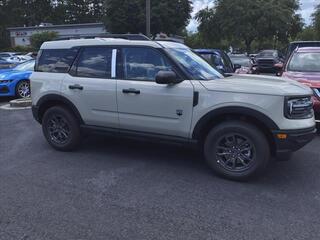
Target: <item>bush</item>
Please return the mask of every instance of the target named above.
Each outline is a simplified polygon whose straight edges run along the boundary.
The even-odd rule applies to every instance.
[[[1,51],[4,52],[19,52],[26,53],[33,52],[36,50],[32,47],[28,46],[15,46],[17,47],[12,47],[2,48]]]
[[[36,50],[40,49],[41,45],[45,42],[47,41],[51,41],[56,38],[57,38],[58,34],[55,32],[46,31],[46,32],[37,33],[32,35],[30,39],[31,45],[35,50]]]

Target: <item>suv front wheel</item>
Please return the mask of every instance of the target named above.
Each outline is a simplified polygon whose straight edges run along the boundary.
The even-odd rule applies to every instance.
[[[256,176],[264,170],[270,159],[270,147],[265,135],[255,126],[241,121],[227,121],[213,128],[209,133],[205,141],[204,150],[205,158],[214,171],[218,174],[232,180],[246,180],[251,177]]]
[[[73,114],[68,110],[64,108],[59,106],[55,106],[48,109],[45,113],[43,117],[42,126],[43,132],[47,140],[51,146],[60,151],[70,151],[74,149],[79,145],[81,137],[80,128],[79,124],[77,120]]]

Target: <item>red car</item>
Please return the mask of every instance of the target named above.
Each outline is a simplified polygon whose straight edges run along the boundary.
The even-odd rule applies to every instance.
[[[293,80],[296,80],[308,86],[313,90],[314,94],[313,98],[314,106],[317,122],[319,122],[320,118],[320,47],[304,47],[302,48],[297,48],[292,54],[285,65],[283,71],[282,76]]]

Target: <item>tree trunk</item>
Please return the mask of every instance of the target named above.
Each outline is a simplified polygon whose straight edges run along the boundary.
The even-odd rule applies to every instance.
[[[254,40],[245,40],[246,50],[247,54],[250,54],[251,52],[251,45],[253,41]]]

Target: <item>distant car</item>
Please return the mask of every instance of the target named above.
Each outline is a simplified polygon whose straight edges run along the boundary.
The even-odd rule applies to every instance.
[[[251,58],[244,54],[231,54],[229,56],[231,60],[234,65],[239,65],[242,67],[238,69],[237,69],[235,73],[242,74],[250,74],[257,73],[257,68]]]
[[[24,55],[20,52],[0,52],[0,58],[6,60],[12,57],[19,55]]]
[[[30,82],[29,78],[33,71],[34,71],[35,61],[36,60],[32,60],[27,62],[23,63],[12,69],[9,69],[0,71],[0,97],[3,96],[15,96],[18,98],[23,98],[30,97],[31,93],[30,86]]]
[[[218,49],[195,49],[193,50],[208,62],[208,63],[214,67],[221,73],[225,74],[229,74],[234,73],[237,69],[241,68],[241,65],[234,65],[231,60],[229,56],[222,50]]]
[[[319,123],[320,117],[320,47],[311,47],[307,48],[299,48],[294,51],[287,62],[285,66],[283,71],[282,76],[294,80],[296,80],[312,88],[314,95],[312,99],[314,103],[314,107],[316,118]]]
[[[1,59],[0,57],[0,69],[9,69],[16,66],[16,65],[9,62],[4,59]]]
[[[286,53],[286,59],[288,59],[294,51],[295,49],[305,47],[320,47],[320,41],[294,41],[296,42],[291,42],[288,47]]]
[[[18,55],[11,57],[5,60],[8,62],[12,64],[18,64],[34,59],[33,57],[25,55]]]
[[[257,65],[258,70],[262,73],[278,73],[282,69],[284,61],[284,56],[280,51],[276,50],[264,50],[260,52],[259,52],[255,58],[255,62]]]

